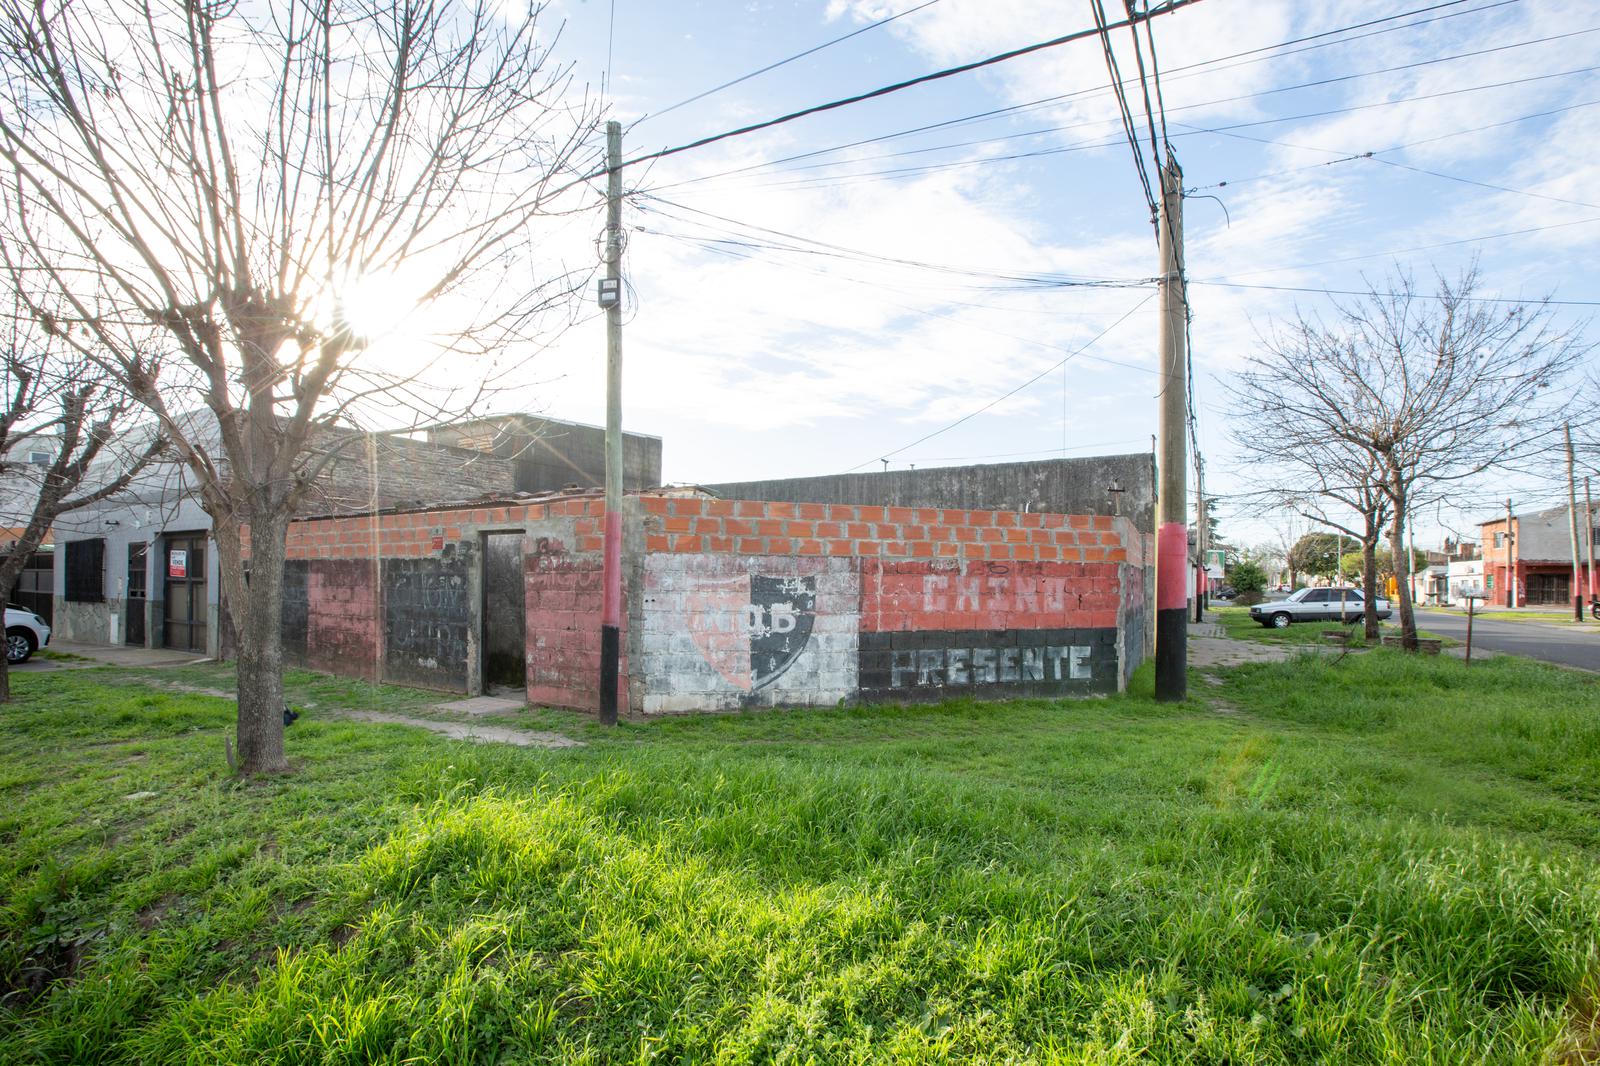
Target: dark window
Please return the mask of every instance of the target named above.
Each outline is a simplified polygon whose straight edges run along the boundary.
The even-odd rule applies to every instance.
[[[80,540],[65,543],[65,600],[73,602],[104,602],[104,539]]]
[[[1354,590],[1346,590],[1344,598],[1348,601],[1359,603],[1363,601],[1361,592]]]

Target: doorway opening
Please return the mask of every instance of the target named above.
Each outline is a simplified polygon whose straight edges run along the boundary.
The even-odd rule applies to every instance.
[[[482,579],[482,666],[483,690],[486,695],[505,695],[520,699],[526,694],[526,599],[523,569],[524,533],[484,533]]]
[[[206,535],[202,533],[167,534],[163,539],[162,561],[165,575],[165,607],[163,647],[205,654],[207,647]]]
[[[143,647],[146,643],[147,584],[147,544],[141,542],[128,545],[125,603],[125,621],[124,626],[125,644]]]

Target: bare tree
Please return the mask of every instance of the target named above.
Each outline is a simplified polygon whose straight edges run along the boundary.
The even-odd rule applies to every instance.
[[[60,517],[118,493],[162,452],[164,441],[158,433],[132,434],[123,431],[137,406],[99,364],[76,356],[69,347],[39,328],[25,301],[17,299],[0,323],[0,508],[18,527],[17,536],[0,562],[0,596],[9,595],[27,562]],[[0,703],[10,699],[8,657],[0,654]],[[30,461],[34,453],[47,457],[42,463]]]
[[[1262,437],[1253,447],[1259,459],[1271,440],[1289,448],[1329,441],[1316,455],[1338,454],[1347,465],[1331,468],[1325,480],[1385,500],[1404,646],[1415,649],[1416,631],[1404,534],[1414,511],[1447,497],[1462,483],[1540,447],[1567,407],[1567,391],[1556,388],[1590,351],[1573,330],[1557,328],[1549,303],[1506,303],[1474,296],[1481,278],[1475,265],[1453,281],[1440,276],[1433,293],[1419,293],[1410,275],[1400,271],[1349,304],[1338,304],[1330,322],[1304,313],[1266,339],[1240,380],[1253,404],[1267,399],[1266,413],[1252,424]]]
[[[429,421],[470,406],[494,361],[524,356],[583,280],[541,259],[548,215],[582,195],[594,115],[586,99],[571,104],[568,71],[551,61],[553,37],[535,32],[541,5],[523,9],[495,0],[193,0],[139,4],[54,0],[0,0],[0,156],[11,191],[8,220],[24,253],[23,267],[58,297],[68,337],[114,372],[127,392],[155,414],[210,516],[238,647],[238,764],[245,774],[283,771],[281,602],[287,524],[334,450],[311,447],[320,430],[365,414],[390,424]],[[365,351],[374,326],[352,315],[353,292],[378,287],[395,317],[420,304],[454,319],[428,339],[405,334],[383,354]]]
[[[1259,356],[1237,377],[1232,387],[1240,409],[1262,412],[1247,423],[1236,423],[1230,431],[1243,462],[1264,486],[1252,494],[1266,506],[1288,511],[1319,527],[1347,535],[1360,546],[1363,560],[1363,623],[1367,640],[1376,640],[1380,632],[1377,611],[1378,586],[1375,553],[1389,509],[1387,499],[1377,482],[1377,466],[1370,453],[1293,415],[1277,368],[1290,361],[1271,348],[1269,341],[1266,354]]]

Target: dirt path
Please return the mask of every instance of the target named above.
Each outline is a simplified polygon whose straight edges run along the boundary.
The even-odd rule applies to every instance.
[[[326,712],[335,717],[386,724],[395,724],[425,729],[453,739],[509,744],[517,746],[556,749],[582,746],[582,742],[554,732],[526,730],[467,722],[419,718],[382,712],[347,710],[327,708]]]
[[[482,724],[470,720],[488,712],[501,712],[522,705],[503,700],[481,699],[442,703],[431,709],[451,717],[436,718],[326,706],[315,706],[314,713],[318,717],[400,725],[424,729],[450,738],[527,747],[558,749],[583,746],[583,742],[555,732]],[[234,692],[159,678],[128,674],[122,678],[164,691],[195,694],[230,700],[237,699]]]
[[[1269,644],[1235,639],[1223,636],[1198,636],[1191,633],[1188,639],[1188,661],[1191,668],[1199,670],[1222,666],[1233,666],[1258,662],[1271,662],[1288,660],[1304,650],[1319,653],[1323,650],[1314,645]]]

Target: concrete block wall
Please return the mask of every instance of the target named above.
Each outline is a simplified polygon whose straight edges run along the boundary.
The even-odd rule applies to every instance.
[[[593,707],[597,699],[600,552],[599,499],[582,497],[538,503],[503,503],[403,513],[295,520],[288,533],[283,631],[286,657],[290,663],[341,674],[467,693],[482,690],[483,578],[482,534],[521,533],[525,550],[523,601],[527,603],[527,688],[531,699],[558,706]]]
[[[813,706],[855,702],[1086,695],[1119,691],[1146,654],[1151,555],[1148,540],[1128,518],[960,509],[720,500],[703,496],[655,494],[628,498],[625,504],[623,659],[618,689],[628,713],[640,716],[760,706]],[[337,672],[471,693],[480,691],[484,610],[482,533],[522,533],[527,696],[534,703],[591,710],[597,707],[604,505],[593,496],[467,508],[297,521],[290,527],[285,640],[291,661]]]
[[[643,597],[633,625],[635,661],[631,710],[643,715],[764,705],[826,705],[846,701],[933,700],[956,697],[1069,696],[1119,691],[1144,657],[1150,539],[1127,518],[982,510],[648,496],[638,501],[644,545]]]

